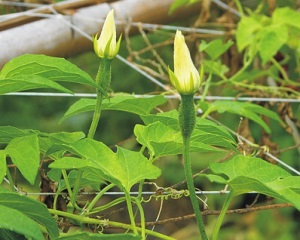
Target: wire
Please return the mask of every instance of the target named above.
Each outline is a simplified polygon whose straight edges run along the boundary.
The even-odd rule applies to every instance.
[[[212,101],[218,100],[225,101],[239,101],[260,102],[276,102],[281,103],[279,102],[286,103],[300,103],[300,99],[272,98],[250,97],[245,97],[215,96],[205,96],[205,100]],[[14,96],[24,96],[45,97],[76,97],[95,98],[97,94],[89,93],[75,93],[73,94],[65,93],[43,92],[13,92],[11,93],[7,93],[3,95]],[[135,94],[131,96],[133,96],[137,98],[148,98],[153,97],[158,95],[153,95],[147,94],[143,95],[137,94]],[[168,99],[178,99],[178,95],[161,95]],[[193,97],[197,100],[202,99],[201,95]],[[165,84],[162,87],[166,88]],[[157,84],[161,84],[156,82],[155,82]]]

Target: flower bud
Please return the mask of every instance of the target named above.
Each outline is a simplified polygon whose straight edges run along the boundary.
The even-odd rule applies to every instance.
[[[104,23],[99,39],[97,39],[99,34],[95,34],[97,35],[93,37],[94,50],[97,55],[101,58],[113,59],[117,54],[119,50],[121,41],[121,35],[118,40],[117,42],[116,39],[116,30],[114,18],[114,12],[112,9],[108,14]]]
[[[181,94],[192,94],[196,92],[200,88],[202,75],[200,78],[199,72],[194,65],[192,60],[190,54],[189,50],[185,42],[184,36],[182,35],[181,31],[177,30],[175,37],[174,44],[174,73],[169,68],[169,76],[172,84],[177,90]],[[203,71],[201,67],[201,76]]]

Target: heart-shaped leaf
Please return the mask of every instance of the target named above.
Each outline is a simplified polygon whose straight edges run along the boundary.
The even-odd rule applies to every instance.
[[[69,157],[65,157],[55,161],[49,166],[52,168],[69,169],[92,168],[100,170],[103,174],[103,179],[107,180],[117,185],[122,189],[130,191],[131,186],[143,179],[152,179],[157,178],[160,174],[160,170],[149,162],[141,153],[128,150],[119,147],[117,153],[112,152],[107,146],[100,142],[90,139],[82,139],[71,145],[71,150],[82,158]]]
[[[237,155],[228,161],[221,163],[214,163],[210,164],[210,168],[215,175],[201,175],[210,179],[211,181],[229,185],[234,192],[235,195],[238,195],[253,191],[267,195],[292,204],[300,211],[300,176],[294,176],[277,166],[258,158],[240,155]]]

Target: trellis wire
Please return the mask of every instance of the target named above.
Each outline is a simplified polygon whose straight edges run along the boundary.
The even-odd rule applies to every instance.
[[[92,37],[67,20],[64,16],[57,12],[53,7],[55,4],[48,5],[34,4],[27,4],[26,2],[25,6],[36,7],[35,9],[16,14],[9,14],[8,18],[4,17],[0,21],[0,22],[26,15],[48,18],[56,18],[60,19],[70,26],[72,29],[91,41],[92,41]],[[178,29],[187,32],[194,32],[221,35],[226,32],[207,29],[199,29],[176,26],[159,25],[155,24],[141,23],[129,22],[123,23],[125,22],[116,21],[117,24],[130,24],[130,26],[140,26],[151,29],[159,29],[157,28],[174,31]],[[275,102],[296,103],[300,102],[300,99],[271,98],[245,97],[234,97],[212,96],[206,96],[205,100],[227,100],[246,101]],[[88,93],[77,93],[73,94],[61,93],[28,92],[27,92],[16,92],[5,94],[9,96],[25,96],[48,97],[86,97],[93,98],[97,95]],[[168,86],[162,83],[121,56],[117,54],[117,58],[147,78],[155,84],[167,91],[170,90]],[[280,164],[300,176],[300,172],[287,164],[270,153],[266,152],[265,154]],[[213,0],[213,2],[222,8],[234,13],[236,16],[240,16],[239,12],[219,0]],[[230,191],[196,191],[198,195],[205,194],[203,195],[214,194],[226,194]],[[14,189],[19,192],[28,195],[54,195],[57,193],[43,193],[23,192],[14,185]],[[35,13],[36,10],[49,9],[55,15],[49,14],[45,14]],[[229,131],[244,141],[251,144],[253,143],[239,135],[234,131],[225,126]],[[0,4],[20,6],[19,3],[15,2],[1,1]],[[122,192],[107,192],[106,195],[120,195],[125,194]],[[179,98],[178,93],[173,95],[165,95],[166,98]],[[136,94],[132,96],[143,98],[141,97],[151,97],[156,95],[140,95]],[[157,192],[144,192],[143,190],[142,195],[155,195]],[[92,193],[87,192],[83,192],[82,195],[97,194],[96,192]],[[103,22],[104,20],[91,19],[92,21]],[[132,195],[137,195],[139,192],[131,192]],[[202,96],[196,96],[195,99],[200,99]],[[75,2],[79,0],[68,0],[71,2]],[[4,178],[5,182],[9,183],[8,179]],[[163,192],[163,194],[169,194],[169,192]],[[256,192],[248,192],[252,194]],[[210,118],[214,121],[217,120]],[[224,126],[221,122],[220,124]]]
[[[205,96],[204,99],[210,101],[214,100],[229,101],[239,101],[260,102],[268,102],[289,103],[300,103],[300,99],[294,98],[289,99],[287,98],[275,98],[253,97],[246,97],[214,96]],[[97,94],[89,93],[76,93],[72,94],[68,93],[43,92],[42,92],[14,92],[10,93],[7,93],[3,95],[20,96],[27,96],[48,97],[76,97],[95,98]],[[154,95],[148,94],[143,95],[137,94],[131,95],[137,98],[148,98],[156,96],[158,95]],[[178,99],[178,95],[163,95],[165,98],[170,99]],[[194,99],[202,99],[202,95],[199,95],[194,97]]]

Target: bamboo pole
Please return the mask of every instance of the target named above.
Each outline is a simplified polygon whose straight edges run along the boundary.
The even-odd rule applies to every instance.
[[[78,9],[71,15],[50,15],[50,17],[5,30],[0,32],[0,67],[14,57],[27,53],[45,54],[50,56],[67,57],[86,51],[92,48],[92,42],[71,27],[74,26],[90,36],[100,31],[105,18],[110,9],[114,9],[116,20],[125,23],[129,21],[160,24],[167,23],[175,19],[180,19],[198,12],[199,8],[194,5],[192,7],[179,9],[171,15],[167,14],[173,0],[124,0],[110,3],[103,3]]]

